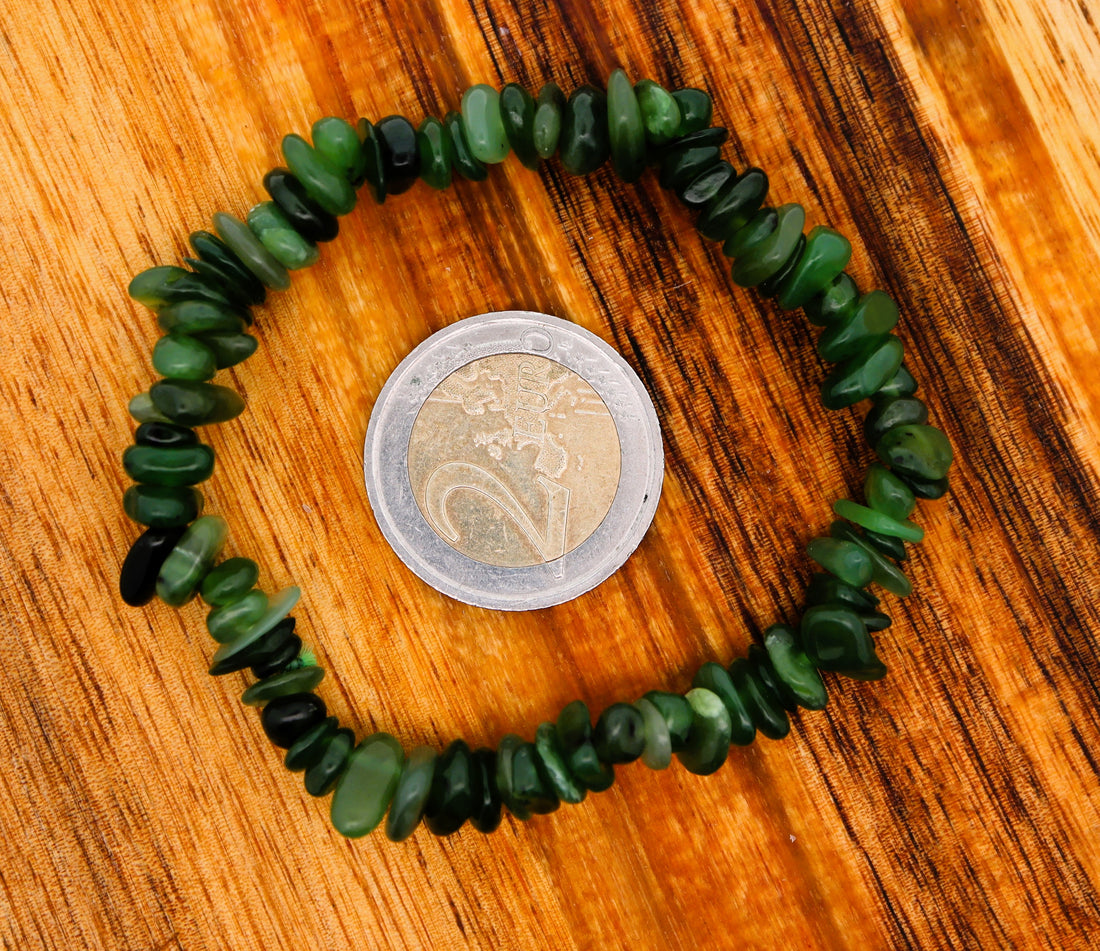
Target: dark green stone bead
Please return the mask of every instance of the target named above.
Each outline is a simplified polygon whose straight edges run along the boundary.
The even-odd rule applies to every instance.
[[[257,651],[264,641],[266,635],[284,620],[296,604],[300,596],[300,589],[296,586],[288,586],[270,599],[266,612],[253,624],[232,641],[221,646],[213,655],[209,672],[213,676],[218,676],[248,667],[257,662]]]
[[[218,283],[204,275],[192,272],[177,266],[167,265],[150,268],[136,275],[128,285],[128,293],[131,298],[156,312],[170,304],[182,301],[206,301],[231,309],[235,306]]]
[[[871,580],[885,589],[900,597],[904,597],[911,593],[912,588],[911,583],[898,566],[884,556],[865,540],[857,529],[847,522],[838,520],[830,524],[830,535],[838,540],[850,542],[861,547],[870,559],[872,571]]]
[[[327,242],[335,239],[339,232],[339,224],[336,216],[330,214],[311,198],[300,181],[287,168],[274,168],[264,176],[263,184],[274,202],[295,231],[308,242]],[[361,151],[356,137],[356,148]]]
[[[319,250],[315,244],[302,236],[293,226],[274,201],[263,201],[252,207],[247,216],[247,224],[268,252],[287,270],[301,269],[316,263],[319,258]]]
[[[672,94],[652,80],[644,79],[635,84],[634,89],[647,141],[651,146],[659,146],[674,140],[680,132],[683,118],[679,104]]]
[[[823,360],[837,362],[860,351],[869,340],[883,336],[896,326],[899,316],[897,304],[884,292],[876,290],[862,296],[846,316],[827,327],[818,340],[817,349]]]
[[[360,140],[364,158],[365,180],[371,187],[372,192],[377,203],[383,203],[386,197],[388,188],[385,176],[381,146],[373,124],[365,118],[359,118],[357,125],[357,133]],[[458,117],[459,126],[462,118]]]
[[[778,272],[796,248],[805,222],[805,212],[802,206],[796,203],[788,203],[778,208],[775,228],[766,236],[750,245],[735,255],[731,274],[735,283],[743,287],[754,287]]]
[[[773,625],[766,630],[764,636],[765,648],[777,677],[800,706],[813,710],[824,709],[828,701],[827,690],[814,664],[799,646],[793,630],[785,625]]]
[[[557,84],[550,82],[542,87],[537,98],[532,131],[533,144],[538,155],[544,159],[551,158],[558,147],[566,103],[565,95]]]
[[[632,762],[641,756],[645,745],[644,721],[640,713],[631,704],[617,703],[605,709],[601,714],[593,730],[593,744],[600,760],[605,763],[619,764]]]
[[[672,92],[672,96],[680,108],[681,120],[678,135],[684,136],[703,129],[710,125],[713,113],[712,100],[708,93],[699,89],[689,87]]]
[[[214,234],[204,230],[200,230],[190,234],[189,241],[192,248],[205,266],[204,271],[208,276],[217,275],[222,281],[224,286],[232,289],[234,303],[245,306],[263,304],[266,298],[266,289],[264,285],[229,246]]]
[[[702,236],[710,240],[725,242],[731,238],[753,218],[762,207],[767,195],[769,184],[767,175],[759,168],[751,167],[719,191],[703,210],[696,222],[696,228]]]
[[[496,768],[496,752],[489,748],[483,747],[475,751],[472,756],[475,779],[474,783],[475,795],[474,807],[470,817],[470,823],[475,829],[485,834],[493,832],[500,825],[502,809],[502,801],[495,782]]]
[[[474,157],[482,163],[493,164],[502,162],[508,155],[509,145],[500,111],[498,90],[486,84],[477,84],[465,90],[461,102],[461,113],[467,142]]]
[[[872,612],[880,599],[865,590],[848,584],[831,574],[815,572],[807,589],[806,599],[809,605],[836,602],[846,604],[852,607],[858,612]]]
[[[882,534],[864,528],[864,536],[871,545],[887,557],[900,561],[906,560],[908,556],[904,543],[900,538]]]
[[[803,252],[806,241],[805,235],[799,235],[796,245],[788,258],[773,275],[756,286],[757,291],[763,298],[771,298],[775,296],[783,282],[796,266]]]
[[[947,477],[934,480],[919,479],[909,474],[899,474],[899,476],[912,491],[916,497],[933,500],[941,498],[947,491],[949,487],[949,481]]]
[[[417,131],[416,137],[420,158],[420,178],[433,189],[442,190],[450,186],[452,177],[452,152],[451,141],[439,119],[434,117],[426,117]]]
[[[314,797],[321,797],[332,791],[346,768],[352,751],[355,746],[355,735],[350,729],[342,728],[337,730],[325,741],[320,757],[311,765],[306,768],[304,786],[308,794]]]
[[[210,569],[221,550],[228,534],[228,525],[224,518],[214,515],[198,517],[188,528],[162,565],[157,577],[156,594],[164,602],[175,607],[181,606],[194,597],[203,578]]]
[[[777,697],[768,693],[752,665],[745,659],[738,659],[729,667],[729,674],[738,694],[749,711],[754,724],[761,734],[773,740],[783,739],[789,732],[789,721]]]
[[[285,767],[289,770],[297,772],[307,770],[320,760],[331,738],[338,728],[338,719],[334,716],[330,716],[300,737],[289,749],[284,760]]]
[[[767,696],[785,710],[792,712],[798,709],[799,705],[796,698],[792,696],[777,675],[765,649],[756,643],[749,645],[747,661],[754,670]]]
[[[241,702],[248,706],[261,706],[276,698],[298,693],[309,693],[324,679],[324,669],[316,665],[309,665],[282,671],[253,684],[242,693]]]
[[[896,475],[879,463],[874,463],[868,469],[864,483],[864,497],[867,505],[895,519],[905,519],[912,513],[916,505],[916,499],[911,489]]]
[[[364,739],[349,756],[346,767],[336,784],[331,805],[330,816],[332,824],[338,832],[348,838],[359,838],[371,832],[383,819],[395,793],[405,761],[405,755],[400,743],[388,733],[377,733]]]
[[[461,738],[454,741],[436,761],[429,796],[424,808],[424,820],[431,833],[440,836],[447,836],[458,830],[472,814],[476,803],[480,800],[479,773],[475,768],[472,754],[468,745]]]
[[[641,177],[646,165],[646,139],[641,110],[632,85],[622,69],[615,69],[609,77],[607,95],[608,127],[612,166],[624,182],[635,182]]]
[[[875,395],[885,397],[892,397],[909,396],[915,393],[919,387],[915,379],[903,364],[891,379],[882,385]]]
[[[256,351],[258,343],[256,338],[244,333],[222,332],[201,333],[195,338],[210,350],[214,357],[216,369],[224,369],[241,363]]]
[[[512,764],[512,798],[522,804],[522,808],[534,814],[548,814],[558,809],[561,803],[554,791],[533,743],[523,743],[515,752]]]
[[[726,707],[728,713],[730,738],[727,744],[746,745],[751,743],[755,735],[755,725],[743,698],[737,691],[726,669],[714,662],[706,662],[698,671],[692,681],[693,688],[704,688],[719,697]]]
[[[202,510],[203,498],[200,492],[194,488],[147,485],[135,485],[128,488],[123,497],[123,505],[126,515],[138,523],[156,528],[167,528],[184,525],[193,521]]]
[[[475,157],[468,144],[461,114],[452,110],[444,117],[444,127],[450,139],[454,170],[467,180],[477,182],[486,180],[488,174],[487,166]]]
[[[655,705],[644,698],[639,698],[634,705],[642,715],[644,723],[645,743],[641,759],[650,769],[663,770],[670,766],[672,753],[669,729],[661,713]]]
[[[941,479],[947,474],[953,459],[952,446],[942,431],[932,426],[910,424],[892,428],[881,437],[875,445],[875,450],[881,461],[902,477],[909,476],[919,480],[931,481]]]
[[[192,429],[171,423],[153,422],[140,424],[135,433],[135,441],[137,445],[161,448],[177,448],[198,445],[198,436]]]
[[[842,581],[856,588],[863,588],[871,581],[873,572],[871,559],[862,545],[833,538],[818,537],[811,540],[807,547],[807,553],[816,563]]]
[[[329,214],[340,216],[350,213],[356,205],[356,194],[347,178],[327,159],[302,138],[294,133],[284,136],[281,146],[286,164],[301,183],[309,195]]]
[[[540,163],[540,158],[534,144],[534,121],[536,108],[534,99],[524,87],[514,83],[508,83],[501,89],[499,100],[499,111],[509,146],[524,166],[530,169],[537,169]]]
[[[258,580],[259,570],[257,563],[251,559],[243,557],[233,557],[213,567],[203,580],[200,593],[206,603],[216,607],[227,605],[241,598],[253,588]]]
[[[677,752],[685,747],[694,715],[690,706],[683,696],[663,691],[651,691],[644,694],[644,699],[652,703],[658,710],[664,719],[669,731],[672,752]]]
[[[388,194],[395,195],[404,193],[415,183],[420,173],[420,158],[415,129],[405,117],[398,115],[390,115],[378,121],[374,126],[374,131],[377,138],[382,159]]]
[[[844,270],[851,257],[852,249],[850,241],[840,233],[830,228],[820,225],[813,227],[806,238],[805,247],[795,267],[785,278],[778,291],[778,305],[785,310],[804,306],[814,297],[827,289]]]
[[[909,542],[921,542],[924,537],[924,529],[908,520],[897,520],[873,509],[843,498],[834,503],[833,508],[836,514],[864,528]]]
[[[158,324],[164,332],[190,335],[211,332],[222,332],[239,333],[244,329],[245,323],[238,312],[223,305],[204,301],[182,301],[167,306],[158,313]]]
[[[268,596],[259,589],[246,592],[231,602],[214,608],[207,615],[206,624],[208,632],[213,639],[221,644],[231,643],[264,616],[269,606]]]
[[[658,165],[675,154],[684,152],[693,148],[705,146],[720,146],[726,142],[729,136],[728,130],[723,127],[709,127],[685,135],[663,146],[651,147],[648,151],[649,159]]]
[[[869,446],[874,447],[888,431],[898,426],[911,424],[920,425],[928,421],[928,410],[926,405],[915,396],[885,397],[876,394],[871,408],[864,420],[864,436]]]
[[[197,484],[209,478],[213,471],[215,458],[213,449],[205,445],[184,446],[173,448],[166,448],[135,445],[127,448],[123,455],[123,467],[133,481],[165,486],[188,486]]]
[[[614,780],[613,766],[601,762],[592,741],[592,728],[588,708],[582,701],[578,700],[566,705],[561,712],[557,721],[557,729],[570,772],[577,781],[591,791],[602,791],[610,787]]]
[[[776,209],[769,207],[763,207],[756,212],[749,221],[723,244],[723,255],[736,259],[765,240],[774,233],[778,225],[778,213]]]
[[[892,619],[883,612],[873,611],[874,612],[861,613],[860,617],[867,629],[872,632],[884,630],[890,627],[892,623]]]
[[[839,364],[825,379],[821,385],[821,400],[826,409],[837,409],[852,405],[868,398],[876,392],[883,383],[895,374],[903,359],[903,345],[899,338],[889,335],[884,337],[867,340],[859,350]]]
[[[708,775],[720,768],[727,758],[731,741],[731,723],[727,705],[713,692],[707,688],[696,687],[686,693],[686,700],[692,708],[694,714],[692,727],[685,748],[676,754],[678,759],[688,771],[698,775]]]
[[[307,666],[301,658],[302,644],[301,638],[290,630],[282,634],[288,623],[293,624],[294,618],[287,618],[269,632],[258,647],[253,648],[254,656],[249,657],[251,674],[258,679],[265,679],[294,666]]]
[[[802,307],[810,323],[817,326],[827,327],[844,321],[854,308],[861,297],[854,280],[846,272],[842,272],[821,292],[811,297]]]
[[[563,114],[559,148],[559,156],[566,171],[574,175],[583,175],[594,171],[606,162],[610,154],[607,102],[604,92],[586,83],[573,91],[568,100]]]
[[[837,672],[856,679],[873,680],[885,676],[886,670],[876,655],[874,644],[858,614],[847,606],[836,604],[810,606],[803,615],[800,628],[802,646],[810,660],[821,669]]]
[[[557,797],[564,802],[574,804],[580,803],[586,798],[587,790],[575,781],[569,770],[564,749],[559,738],[555,724],[548,722],[541,723],[536,732],[535,749],[540,761],[542,771]]]
[[[245,408],[244,400],[235,391],[215,384],[183,380],[161,380],[154,384],[149,391],[154,406],[170,420],[178,424],[191,427],[228,421],[239,415]]]
[[[259,281],[268,287],[277,290],[287,290],[291,286],[288,272],[264,247],[248,226],[235,217],[226,213],[218,212],[213,215],[212,220],[217,234]],[[213,329],[230,329],[228,328],[209,328]]]
[[[353,188],[359,188],[365,179],[366,171],[365,158],[356,129],[342,117],[325,117],[316,121],[311,128],[312,147],[335,169],[346,178]]]
[[[434,750],[426,746],[417,746],[409,753],[395,789],[386,820],[385,833],[389,841],[400,842],[408,838],[420,822],[430,791],[437,755]]]
[[[705,208],[731,182],[735,180],[737,174],[732,165],[724,161],[720,161],[703,171],[677,192],[678,199],[689,209],[698,210]]]
[[[684,188],[702,173],[719,162],[721,157],[720,146],[710,144],[689,146],[681,149],[676,142],[661,159],[658,175],[658,182],[661,187],[669,190],[678,191]]]
[[[158,340],[153,350],[152,359],[154,369],[164,377],[204,381],[213,378],[216,368],[215,357],[211,350],[198,340],[192,337],[178,333],[167,335]]]
[[[518,734],[507,734],[498,742],[495,781],[503,803],[516,818],[522,821],[529,820],[532,814],[529,804],[515,795],[514,786],[514,764],[517,751],[525,745],[523,740]]]

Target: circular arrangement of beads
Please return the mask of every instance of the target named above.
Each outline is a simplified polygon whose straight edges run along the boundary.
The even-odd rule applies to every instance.
[[[206,628],[219,645],[209,666],[212,676],[250,668],[257,680],[241,695],[243,703],[260,707],[263,728],[314,797],[332,793],[331,822],[345,837],[363,836],[385,820],[385,833],[394,842],[408,837],[422,820],[433,833],[446,836],[468,822],[485,834],[499,826],[503,807],[522,821],[612,786],[615,766],[639,759],[654,770],[668,767],[674,754],[691,773],[711,774],[725,762],[731,745],[787,736],[790,710],[824,708],[828,698],[819,670],[870,681],[886,675],[870,633],[890,626],[869,584],[903,598],[912,588],[898,564],[924,531],[909,519],[918,498],[935,499],[945,494],[953,450],[943,432],[929,425],[897,336],[898,306],[881,290],[862,294],[845,270],[852,250],[847,238],[821,225],[804,234],[805,214],[800,204],[767,205],[768,176],[755,166],[739,172],[720,156],[727,129],[711,127],[711,98],[699,89],[666,90],[649,79],[633,84],[617,69],[603,91],[585,84],[567,96],[550,82],[534,97],[520,85],[471,87],[444,120],[426,117],[417,129],[401,115],[356,124],[325,117],[312,126],[311,141],[289,134],[281,144],[287,167],[274,169],[262,181],[271,198],[251,208],[245,224],[224,212],[213,215],[214,230],[191,233],[189,267],[156,266],[134,277],[128,294],[155,312],[164,335],[153,348],[153,366],[163,378],[129,403],[139,427],[122,463],[135,484],[124,493],[125,512],[148,529],[134,542],[121,569],[120,592],[135,607],[156,597],[180,607],[198,594],[210,606]],[[695,227],[732,259],[732,279],[823,327],[817,353],[834,366],[821,385],[821,402],[831,410],[871,399],[863,430],[879,461],[868,466],[862,503],[839,499],[828,536],[811,540],[807,554],[820,568],[807,587],[805,608],[797,625],[777,624],[728,667],[709,661],[698,670],[686,694],[654,690],[632,703],[614,703],[593,722],[586,704],[576,700],[538,728],[533,742],[509,733],[493,751],[456,740],[441,754],[423,745],[406,752],[394,737],[380,731],[357,742],[314,692],[325,674],[295,632],[296,586],[270,596],[259,589],[257,563],[239,556],[215,564],[228,530],[221,516],[201,515],[203,498],[195,486],[213,474],[214,451],[199,441],[193,428],[235,418],[245,406],[237,392],[209,382],[217,370],[239,364],[256,350],[250,308],[290,285],[288,272],[318,261],[318,244],[337,237],[338,217],[354,210],[357,189],[368,183],[376,201],[407,191],[419,178],[435,189],[447,188],[454,174],[478,182],[512,151],[530,169],[556,153],[567,173],[585,175],[610,161],[620,178],[632,182],[656,165],[660,184],[698,214]]]

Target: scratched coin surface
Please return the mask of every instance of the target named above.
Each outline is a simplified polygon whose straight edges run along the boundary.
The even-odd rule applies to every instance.
[[[433,587],[465,603],[507,610],[537,609],[566,601],[593,588],[619,568],[639,544],[655,513],[663,475],[663,453],[657,417],[644,387],[624,360],[601,339],[565,320],[529,312],[513,311],[480,315],[456,323],[423,342],[397,367],[380,394],[371,416],[363,455],[367,493],[382,532],[404,563]]]

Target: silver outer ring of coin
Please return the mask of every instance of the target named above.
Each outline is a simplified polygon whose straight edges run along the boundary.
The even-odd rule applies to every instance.
[[[622,566],[641,541],[656,511],[663,480],[664,456],[659,422],[647,391],[626,361],[603,340],[569,321],[536,312],[506,311],[478,315],[456,322],[422,342],[398,366],[386,382],[373,407],[364,446],[364,473],[369,501],[385,538],[405,565],[429,585],[459,601],[481,607],[514,611],[544,608],[573,599],[600,584]],[[414,498],[407,460],[413,426],[421,407],[442,380],[471,361],[502,353],[528,353],[554,360],[582,377],[598,394],[610,411],[619,435],[621,464],[619,484],[610,508],[600,525],[582,544],[554,562],[526,567],[499,567],[471,559],[448,544],[429,525]]]

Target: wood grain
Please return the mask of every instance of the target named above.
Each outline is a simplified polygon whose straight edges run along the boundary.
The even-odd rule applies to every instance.
[[[1087,0],[759,0],[755,3],[448,0],[145,4],[127,0],[0,0],[2,294],[0,548],[4,676],[0,678],[0,934],[5,948],[1100,948],[1099,652],[1100,296],[1096,288],[1100,195],[1100,6]],[[118,565],[136,531],[121,513],[127,398],[150,385],[155,322],[124,294],[133,272],[183,256],[187,236],[219,208],[241,214],[257,199],[282,135],[325,115],[442,114],[471,82],[601,82],[619,64],[634,76],[711,89],[735,160],[768,169],[774,194],[853,237],[853,274],[903,301],[902,339],[933,416],[957,447],[952,495],[918,510],[929,537],[908,563],[917,593],[888,607],[896,622],[879,640],[892,675],[878,686],[833,680],[828,711],[798,717],[788,741],[733,750],[729,765],[708,779],[629,766],[609,794],[494,834],[343,842],[237,700],[244,677],[207,678],[202,608],[123,610],[116,593]],[[260,353],[227,381],[249,397],[249,412],[209,436],[223,463],[207,491],[208,509],[231,518],[230,550],[257,558],[268,590],[295,581],[305,590],[298,621],[329,675],[322,696],[359,733],[386,728],[408,744],[493,743],[509,730],[526,734],[576,696],[598,707],[657,686],[682,690],[703,660],[728,661],[774,620],[793,617],[810,565],[801,552],[870,459],[856,413],[824,414],[815,393],[822,371],[806,321],[734,289],[719,251],[696,240],[690,220],[651,179],[625,187],[604,170],[580,182],[554,164],[533,175],[510,159],[484,184],[360,205],[318,265],[259,315]],[[388,550],[366,504],[359,456],[370,408],[389,371],[424,336],[462,316],[516,306],[567,316],[613,343],[644,378],[662,417],[669,470],[655,525],[627,567],[593,593],[552,610],[514,616],[467,608],[424,587]]]

